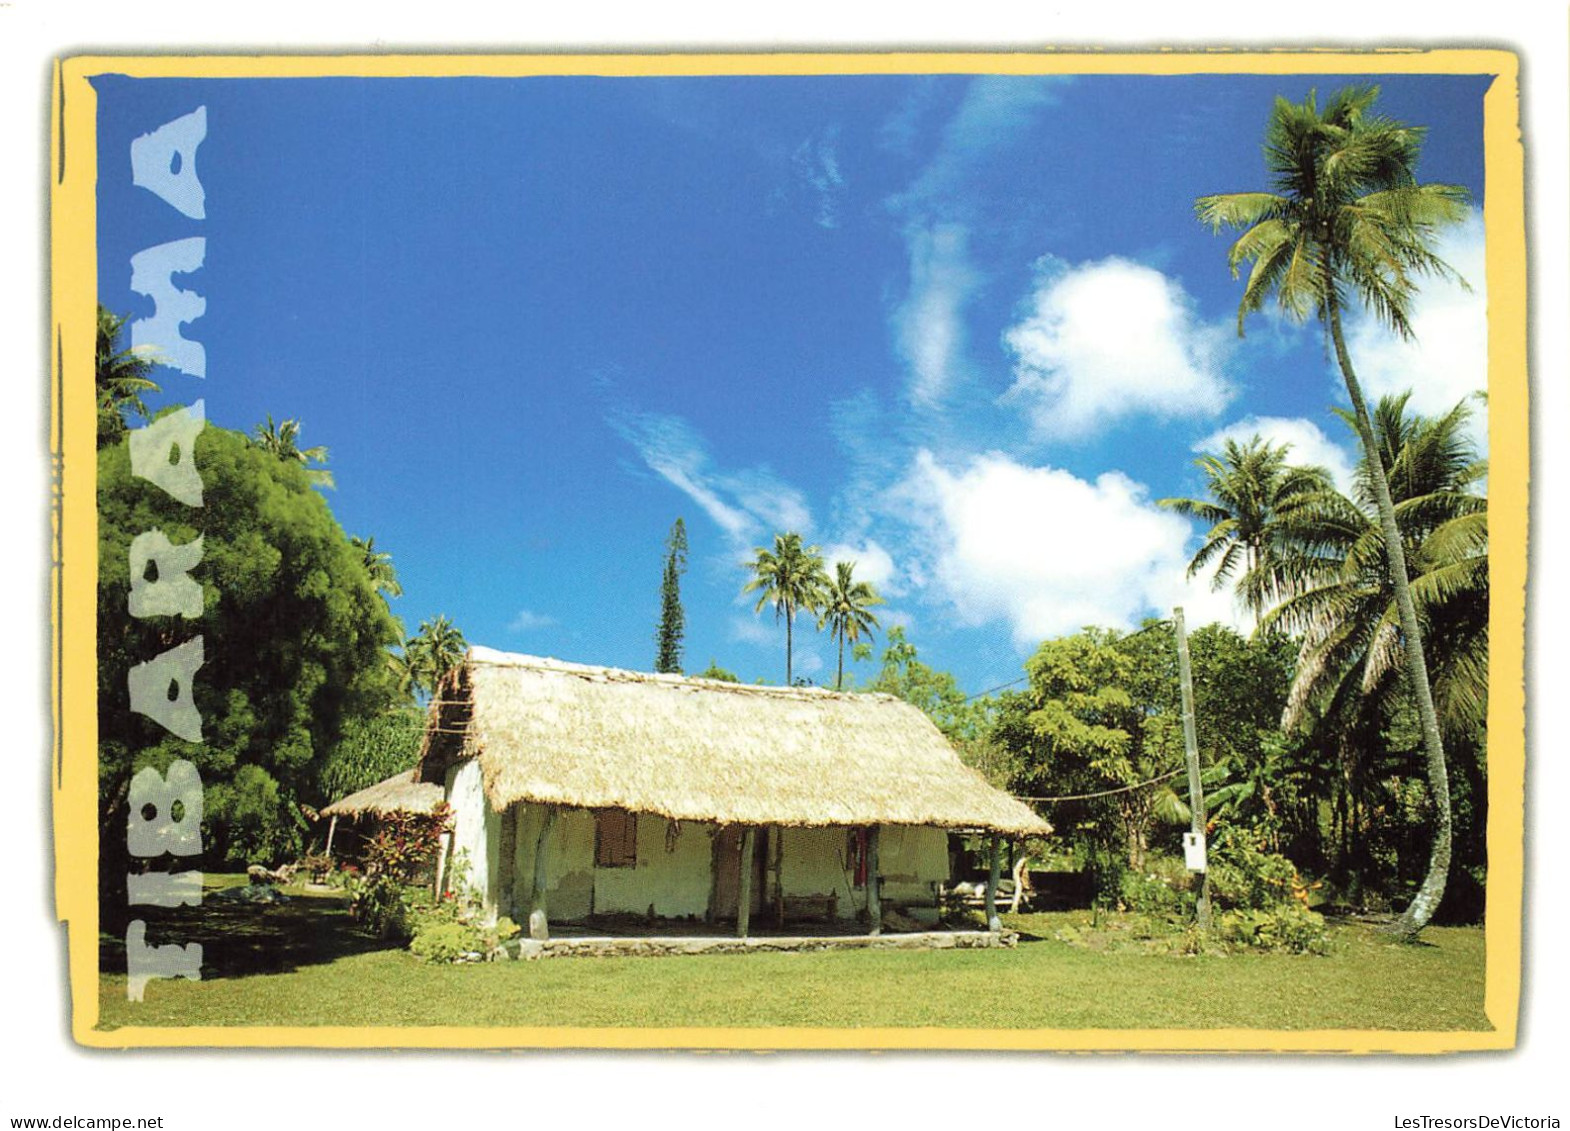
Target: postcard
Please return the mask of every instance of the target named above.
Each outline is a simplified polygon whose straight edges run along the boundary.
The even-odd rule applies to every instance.
[[[1198,53],[72,56],[56,68],[51,162],[57,911],[69,925],[73,1036],[88,1046],[1006,1049],[1437,1053],[1514,1047],[1520,995],[1527,480],[1526,273],[1517,57],[1501,50]]]

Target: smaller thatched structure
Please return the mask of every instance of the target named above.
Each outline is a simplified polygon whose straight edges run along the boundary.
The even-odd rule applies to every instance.
[[[429,814],[444,800],[444,790],[441,785],[419,780],[419,767],[396,774],[380,782],[349,795],[323,808],[320,815],[330,818],[325,854],[331,858],[339,817],[345,817],[352,821],[366,816],[378,818],[399,812]]]
[[[325,807],[320,811],[322,816],[356,818],[367,814],[380,815],[396,812],[430,813],[443,798],[443,790],[440,784],[418,781],[418,769],[411,769],[397,774],[371,786],[351,794]]]

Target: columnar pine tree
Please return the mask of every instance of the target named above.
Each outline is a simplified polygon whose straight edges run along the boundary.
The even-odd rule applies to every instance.
[[[666,555],[661,588],[661,614],[656,636],[655,672],[681,674],[681,667],[685,618],[680,598],[680,577],[686,568],[687,538],[683,519],[678,517],[672,527],[666,546]]]

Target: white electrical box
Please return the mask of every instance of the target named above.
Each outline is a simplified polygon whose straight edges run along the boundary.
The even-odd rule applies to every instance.
[[[1207,872],[1206,843],[1203,833],[1188,832],[1183,835],[1183,844],[1186,869],[1192,872]]]

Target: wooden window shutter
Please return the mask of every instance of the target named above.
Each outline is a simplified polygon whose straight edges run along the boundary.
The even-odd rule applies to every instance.
[[[637,814],[617,809],[595,810],[595,863],[598,868],[635,867],[637,852]]]

